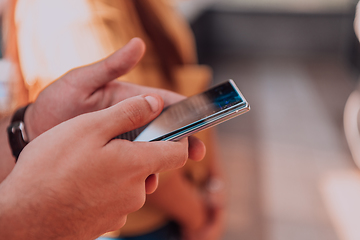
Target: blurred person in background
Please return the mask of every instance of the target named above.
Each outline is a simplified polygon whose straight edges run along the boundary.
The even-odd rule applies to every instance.
[[[187,96],[203,91],[208,85],[212,74],[208,67],[198,65],[195,50],[193,38],[188,26],[175,10],[171,2],[166,0],[52,0],[12,0],[6,17],[7,35],[6,55],[16,65],[13,92],[15,106],[36,99],[41,90],[70,69],[96,61],[103,58],[126,44],[132,37],[139,37],[144,40],[147,50],[143,58],[133,71],[118,80],[171,90]],[[222,231],[224,215],[223,208],[224,202],[223,179],[219,166],[217,148],[213,130],[208,130],[196,135],[207,145],[207,154],[201,163],[187,163],[183,168],[161,174],[157,191],[148,197],[144,207],[128,216],[127,224],[119,231],[108,233],[107,237],[130,239],[169,239],[168,233],[175,239],[219,239]]]
[[[346,138],[354,161],[356,165],[360,168],[360,150],[359,146],[360,142],[359,129],[359,122],[360,100],[360,84],[358,84],[357,88],[352,92],[347,100],[344,111],[344,129]],[[357,7],[354,23],[354,28],[357,38],[360,39],[360,0]]]

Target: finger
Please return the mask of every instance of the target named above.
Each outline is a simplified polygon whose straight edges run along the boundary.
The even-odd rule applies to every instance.
[[[168,90],[163,89],[144,86],[126,82],[116,82],[117,87],[117,91],[116,98],[120,99],[120,100],[139,95],[144,94],[154,93],[159,95],[163,98],[164,102],[164,105],[167,106],[175,103],[185,99],[186,97],[184,96]]]
[[[108,57],[103,60],[93,64],[80,68],[74,70],[68,73],[72,76],[68,79],[76,79],[75,83],[76,87],[88,89],[91,93],[92,92],[118,77],[124,75],[129,71],[139,62],[143,55],[145,51],[145,45],[143,41],[139,38],[134,38],[123,47]]]
[[[188,138],[189,144],[189,158],[195,161],[199,161],[203,159],[205,155],[206,151],[206,149],[205,145],[202,141],[197,138],[193,136],[191,136]]]
[[[149,142],[134,142],[132,143],[135,148],[130,151],[137,152],[139,159],[144,162],[139,163],[146,166],[145,170],[147,175],[161,172],[179,168],[183,166],[188,158],[188,142],[187,137],[176,142],[167,141]]]
[[[95,113],[94,118],[92,118],[92,122],[93,126],[97,126],[98,133],[101,133],[101,136],[105,138],[106,142],[110,141],[113,138],[123,133],[133,130],[142,126],[148,123],[152,120],[159,115],[163,108],[163,102],[162,98],[158,95],[154,94],[148,94],[134,97],[127,99],[111,107],[101,111]]]
[[[146,193],[148,194],[152,194],[157,189],[159,180],[159,174],[157,173],[155,174],[153,174],[149,175],[145,181],[145,185]]]

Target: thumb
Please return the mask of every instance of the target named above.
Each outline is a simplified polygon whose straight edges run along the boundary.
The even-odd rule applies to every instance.
[[[142,95],[126,99],[115,105],[106,109],[99,111],[94,113],[94,118],[92,118],[91,124],[97,126],[98,133],[101,133],[101,137],[104,137],[107,142],[113,138],[121,134],[135,129],[145,125],[151,121],[159,115],[163,109],[164,103],[162,99],[159,95],[155,94],[148,94],[146,95]]]
[[[113,54],[102,60],[84,67],[81,67],[71,71],[67,74],[66,79],[72,79],[72,84],[76,84],[76,87],[89,90],[89,92],[93,92],[97,89],[103,86],[107,83],[127,73],[139,62],[143,55],[145,51],[145,45],[143,41],[139,38],[132,38],[125,46],[113,53]]]

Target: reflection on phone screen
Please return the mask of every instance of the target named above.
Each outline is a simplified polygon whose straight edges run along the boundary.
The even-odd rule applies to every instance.
[[[192,96],[184,100],[174,104],[164,109],[162,113],[154,120],[144,128],[135,130],[130,133],[126,133],[127,136],[122,136],[119,138],[138,141],[162,140],[159,137],[181,129],[185,129],[189,126],[195,124],[200,121],[207,121],[235,107],[247,106],[247,102],[242,97],[232,81],[228,81],[197,95]],[[135,135],[139,135],[136,138]]]

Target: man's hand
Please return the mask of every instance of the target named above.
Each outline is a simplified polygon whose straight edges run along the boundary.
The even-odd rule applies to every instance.
[[[141,39],[137,38],[131,40],[128,44],[107,58],[103,60],[93,64],[75,69],[69,72],[43,90],[34,103],[30,105],[25,114],[25,125],[28,138],[31,141],[42,133],[62,122],[70,119],[81,114],[104,109],[113,105],[127,98],[142,94],[153,93],[159,94],[163,99],[166,105],[176,102],[184,98],[183,96],[169,91],[147,87],[140,86],[133,84],[116,81],[115,79],[131,70],[141,58],[145,50],[145,45]],[[15,162],[10,150],[6,133],[6,129],[11,119],[8,117],[0,120],[0,151],[1,155],[0,164],[0,183],[10,173],[14,166]],[[203,156],[205,152],[201,151],[193,156]],[[153,182],[153,178],[149,178],[149,182]],[[190,146],[189,152],[194,152]],[[193,142],[199,144],[195,139]]]
[[[146,93],[156,93],[163,97],[166,106],[167,105],[183,99],[183,96],[169,91],[140,86],[113,80],[125,74],[135,66],[144,54],[145,46],[142,40],[138,38],[134,38],[125,46],[107,58],[94,64],[72,70],[50,85],[41,92],[34,104],[30,105],[25,115],[25,124],[28,135],[31,140],[42,133],[62,122],[84,113],[90,112],[103,109],[113,105],[127,98]]]
[[[120,228],[125,223],[127,214],[140,208],[144,203],[147,190],[146,179],[150,176],[159,172],[183,166],[188,157],[188,140],[184,139],[178,142],[161,141],[157,142],[133,142],[113,138],[116,136],[144,125],[155,118],[161,111],[163,107],[163,102],[161,97],[155,94],[150,94],[127,99],[111,107],[97,112],[87,113],[60,124],[41,135],[27,145],[20,155],[17,165],[0,186],[0,231],[5,239],[93,239],[105,232]]]

